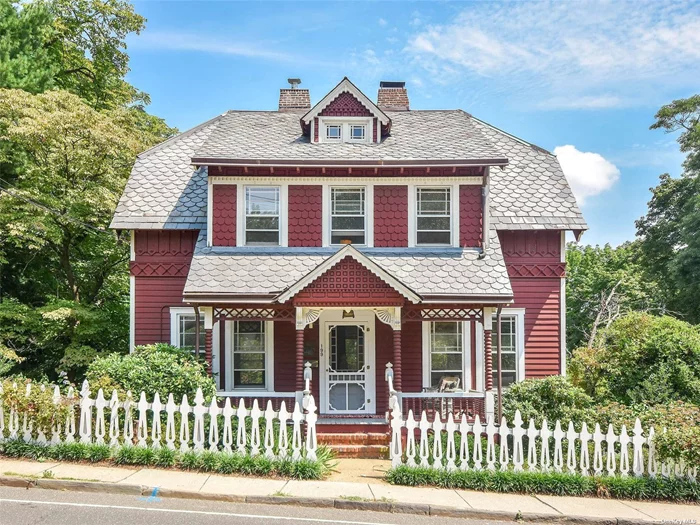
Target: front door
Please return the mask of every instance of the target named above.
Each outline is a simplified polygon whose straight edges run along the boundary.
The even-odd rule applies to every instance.
[[[320,352],[322,368],[321,381],[321,407],[323,412],[330,415],[375,413],[374,362],[374,314],[370,311],[371,317],[352,312],[358,316],[358,320],[345,318],[333,320],[339,316],[334,312],[331,318],[321,323],[324,337]]]

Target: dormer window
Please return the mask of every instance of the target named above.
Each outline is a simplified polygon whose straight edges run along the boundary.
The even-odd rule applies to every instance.
[[[340,141],[342,138],[342,125],[336,124],[326,125],[326,139],[330,141]]]

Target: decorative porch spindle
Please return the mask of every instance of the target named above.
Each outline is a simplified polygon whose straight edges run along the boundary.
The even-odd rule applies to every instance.
[[[484,348],[485,356],[484,354],[485,372],[485,389],[487,392],[493,390],[493,377],[492,370],[493,372],[492,353],[492,329],[484,329]]]
[[[393,329],[393,352],[394,370],[393,383],[395,391],[402,392],[402,384],[401,380],[402,376],[401,347],[401,330]]]
[[[205,329],[205,356],[207,372],[210,377],[212,374],[213,353],[212,346],[212,329]]]
[[[304,391],[304,379],[303,375],[304,369],[304,329],[296,329],[296,391]]]

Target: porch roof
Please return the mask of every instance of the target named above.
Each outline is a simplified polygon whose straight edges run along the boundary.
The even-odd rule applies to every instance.
[[[201,230],[184,290],[184,301],[214,302],[229,301],[272,302],[335,255],[342,247],[317,248],[207,247],[205,230]],[[473,249],[451,248],[402,248],[392,249],[356,248],[360,253],[389,276],[419,296],[424,302],[439,301],[510,302],[513,294],[497,235],[492,230],[489,247],[482,253]]]

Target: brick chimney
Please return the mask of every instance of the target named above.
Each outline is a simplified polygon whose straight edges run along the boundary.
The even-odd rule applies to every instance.
[[[405,111],[409,110],[409,101],[407,91],[405,87],[405,82],[381,81],[378,93],[377,104],[378,107],[383,110],[394,111]]]
[[[301,80],[296,78],[288,78],[291,88],[280,89],[279,108],[280,112],[307,110],[311,108],[310,101],[310,94],[308,89],[299,89],[298,86],[301,82]]]

